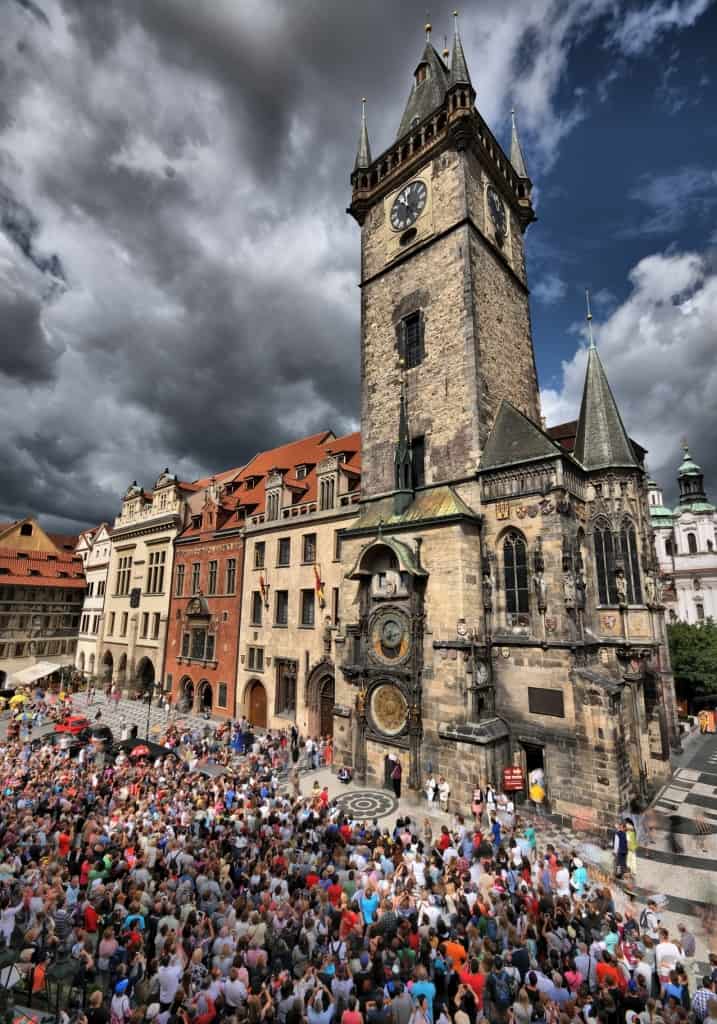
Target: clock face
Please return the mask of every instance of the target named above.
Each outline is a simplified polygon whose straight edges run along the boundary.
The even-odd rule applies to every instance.
[[[385,664],[394,664],[403,660],[409,652],[410,642],[410,632],[407,620],[400,612],[387,608],[375,616],[372,622],[370,630],[370,648],[373,659]]]
[[[395,736],[402,732],[406,725],[408,717],[408,705],[405,697],[399,688],[395,685],[386,683],[378,686],[371,694],[370,707],[373,722],[380,732],[390,736]]]
[[[489,187],[487,197],[489,212],[495,228],[496,234],[503,238],[505,237],[507,225],[507,216],[505,207],[495,188]]]
[[[425,208],[427,197],[427,188],[424,182],[420,180],[415,180],[404,187],[399,193],[393,203],[390,214],[390,220],[392,228],[397,231],[402,231],[413,225]]]

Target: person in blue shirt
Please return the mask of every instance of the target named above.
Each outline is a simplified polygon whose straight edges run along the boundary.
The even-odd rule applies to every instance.
[[[364,922],[367,926],[373,924],[379,903],[379,897],[370,885],[365,891],[364,895],[360,899],[360,907]]]
[[[501,828],[500,823],[497,819],[493,818],[491,826],[491,832],[493,839],[493,843],[496,850],[500,846],[501,840]]]
[[[432,1023],[434,1019],[434,1002],[436,994],[436,988],[433,982],[429,980],[425,967],[421,965],[415,969],[416,979],[411,988],[411,995],[414,1001],[414,1007],[418,1004],[419,996],[423,995],[426,999],[427,1013],[429,1021]]]

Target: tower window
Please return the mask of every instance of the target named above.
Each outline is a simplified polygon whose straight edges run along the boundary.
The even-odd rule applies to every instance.
[[[418,66],[416,73],[416,82],[420,83],[426,80],[429,74],[429,69],[428,65],[424,63]]]
[[[423,435],[412,439],[411,445],[412,459],[411,457],[412,486],[413,490],[425,484],[425,440]]]
[[[506,599],[506,611],[510,617],[527,615],[529,607],[527,552],[525,542],[521,535],[516,532],[512,532],[506,538],[503,545],[504,572]]]
[[[696,534],[690,531],[687,535],[688,548],[689,554],[696,554],[698,550]]]
[[[23,536],[32,536],[33,532],[33,528],[31,523],[25,523],[21,525],[20,534]]]
[[[641,583],[635,529],[631,523],[625,523],[621,532],[621,545],[626,578],[626,587],[628,603],[633,604],[642,603]]]
[[[617,593],[614,576],[614,555],[613,540],[609,525],[596,525],[593,536],[599,601],[600,604],[617,604]]]
[[[419,365],[423,359],[423,328],[421,314],[419,310],[406,317],[402,322],[403,346],[403,356],[406,368],[410,369]]]

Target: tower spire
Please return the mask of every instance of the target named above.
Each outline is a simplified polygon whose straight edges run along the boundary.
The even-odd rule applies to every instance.
[[[454,10],[454,32],[453,53],[451,62],[450,81],[451,86],[458,84],[472,86],[460,35],[458,19],[458,11]]]
[[[593,336],[589,292],[586,291],[587,319],[590,339],[584,388],[577,426],[573,456],[588,470],[611,468],[635,468],[637,464],[633,447],[622,421],[616,402],[609,385]]]
[[[362,111],[360,135],[355,163],[354,170],[362,170],[368,168],[372,162],[372,159],[368,133],[366,114],[366,97],[362,98]]]
[[[511,148],[510,157],[511,163],[518,176],[522,178],[529,178],[524,158],[518,135],[515,113],[515,109],[511,108],[511,121],[512,125],[511,132]]]
[[[588,326],[589,342],[589,350],[595,350],[596,348],[593,332],[592,323],[592,315],[590,303],[590,294],[587,288],[585,293],[586,297],[586,310],[587,308],[586,318]]]

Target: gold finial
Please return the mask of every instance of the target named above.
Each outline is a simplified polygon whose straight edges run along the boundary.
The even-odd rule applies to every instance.
[[[427,42],[430,42],[432,26],[430,22],[427,22],[425,25],[426,38]]]
[[[592,324],[592,315],[590,303],[590,294],[588,289],[586,289],[586,302],[587,312],[586,317],[588,325],[589,339],[589,348],[594,349],[596,348],[593,335]]]
[[[447,36],[444,34],[444,43],[443,56],[446,61],[449,59],[450,53],[448,46],[447,40]]]

